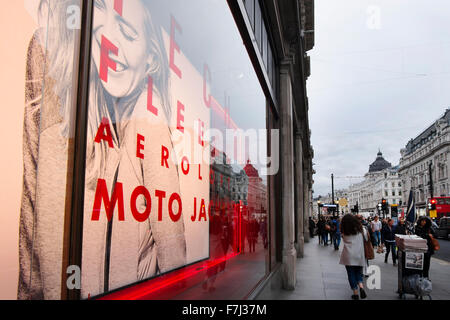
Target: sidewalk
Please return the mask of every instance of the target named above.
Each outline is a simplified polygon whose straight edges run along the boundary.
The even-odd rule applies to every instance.
[[[297,282],[296,289],[292,291],[280,290],[271,292],[269,297],[265,295],[264,299],[285,300],[350,300],[352,292],[349,287],[345,267],[339,264],[339,259],[343,245],[341,242],[341,247],[339,251],[335,251],[332,245],[326,247],[318,244],[318,238],[314,237],[309,243],[305,243],[305,249],[304,258],[297,260]],[[388,264],[384,263],[384,254],[376,254],[375,259],[370,261],[370,264],[379,266],[381,270],[381,290],[365,290],[368,296],[367,300],[400,300],[396,292],[398,283],[398,268],[392,264],[392,259],[390,255]],[[432,258],[430,271],[430,275],[433,285],[433,291],[431,295],[434,300],[446,300],[450,299],[450,263],[438,259]],[[406,299],[414,299],[414,295],[406,295]]]

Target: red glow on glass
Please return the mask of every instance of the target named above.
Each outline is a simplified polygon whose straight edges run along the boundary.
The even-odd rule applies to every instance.
[[[101,298],[98,300],[138,300],[164,289],[204,272],[213,267],[240,254],[233,252],[223,257],[202,263],[196,264],[178,273],[176,271],[172,276],[153,279],[143,284],[114,293]]]

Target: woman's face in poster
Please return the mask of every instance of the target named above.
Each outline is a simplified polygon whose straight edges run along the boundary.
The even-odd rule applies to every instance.
[[[117,98],[129,96],[143,81],[147,74],[147,66],[150,59],[150,42],[149,35],[146,34],[146,18],[150,16],[146,14],[147,10],[141,0],[127,0],[123,2],[122,16],[114,8],[114,0],[95,0],[95,7],[93,27],[93,38],[92,49],[93,59],[98,71],[100,66],[101,48],[102,36],[105,37],[118,48],[118,56],[110,52],[108,57],[116,63],[116,71],[108,67],[108,82],[102,81],[103,86],[110,95]]]

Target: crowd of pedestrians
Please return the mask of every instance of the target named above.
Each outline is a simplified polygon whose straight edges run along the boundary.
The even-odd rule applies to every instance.
[[[309,219],[309,226],[310,234],[313,238],[317,234],[319,245],[326,246],[333,245],[335,250],[339,250],[340,245],[342,240],[344,246],[341,254],[339,263],[345,266],[347,273],[350,287],[353,292],[352,299],[365,299],[367,295],[364,290],[363,279],[367,274],[366,270],[369,265],[369,259],[374,259],[367,257],[367,244],[368,242],[373,254],[376,248],[377,254],[384,254],[384,262],[388,264],[389,256],[391,256],[393,265],[397,266],[397,250],[395,238],[396,233],[404,235],[413,233],[427,240],[428,246],[428,250],[424,255],[424,265],[423,276],[429,279],[429,272],[431,255],[434,253],[432,224],[430,219],[426,217],[419,218],[414,230],[408,231],[404,219],[399,219],[396,225],[394,220],[390,218],[381,219],[377,216],[366,218],[360,215],[347,214],[341,218],[335,215],[320,215],[319,219]]]

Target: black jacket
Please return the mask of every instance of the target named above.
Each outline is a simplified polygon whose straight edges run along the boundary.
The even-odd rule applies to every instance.
[[[430,234],[434,236],[434,233],[431,227],[431,221],[426,217],[421,217],[417,222],[417,224],[415,228],[415,234],[421,237],[422,238],[427,240],[428,249],[428,253],[433,254],[434,254],[434,247],[433,247],[431,239]],[[426,223],[423,227],[420,225],[422,220],[426,219]]]
[[[384,241],[395,241],[395,232],[394,227],[389,227],[389,225],[385,224],[382,229],[382,233]]]
[[[406,234],[406,228],[405,224],[398,224],[395,229],[395,234],[407,235]]]

